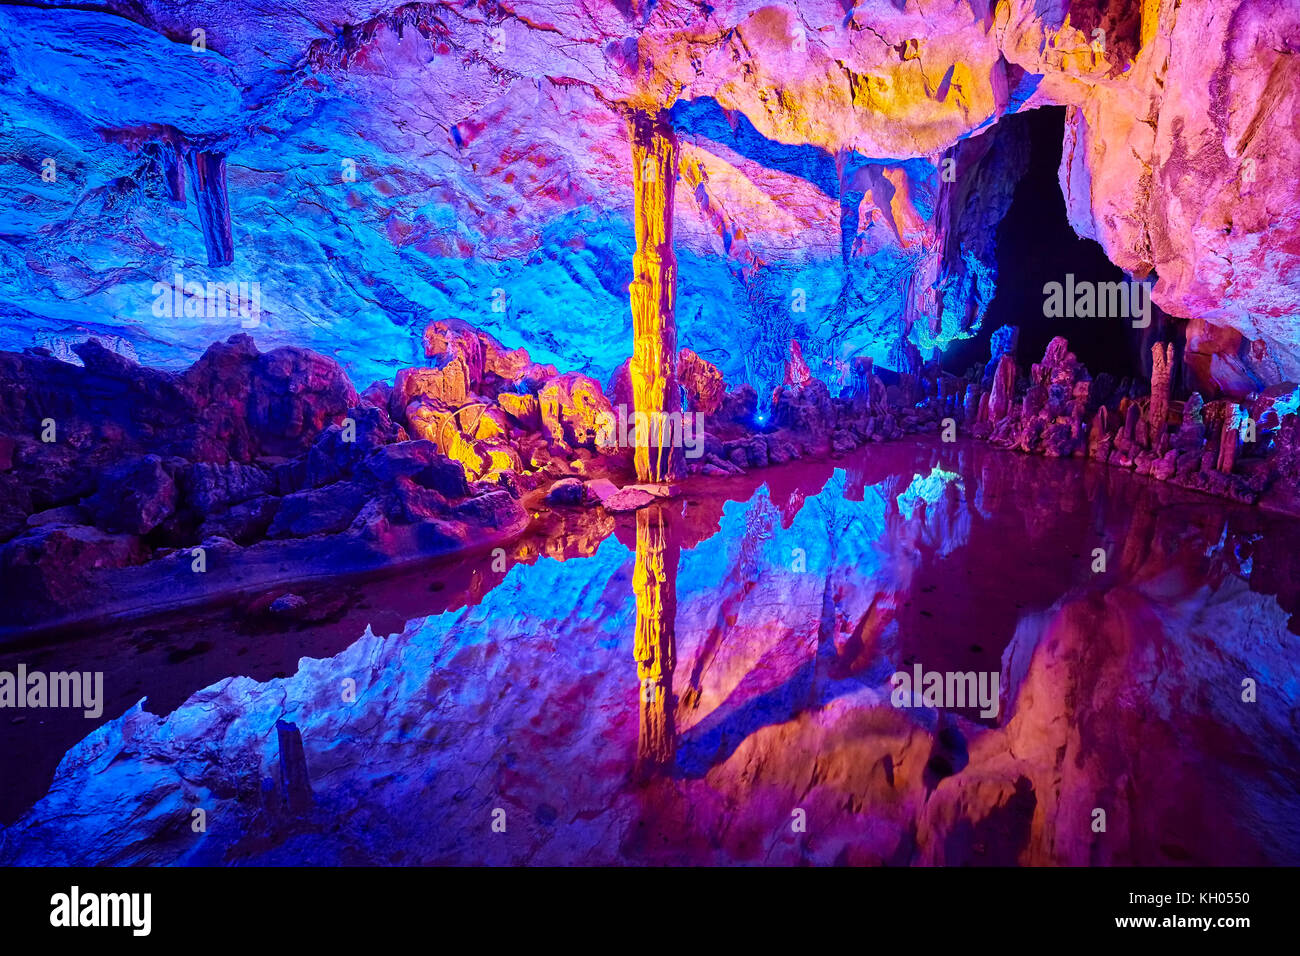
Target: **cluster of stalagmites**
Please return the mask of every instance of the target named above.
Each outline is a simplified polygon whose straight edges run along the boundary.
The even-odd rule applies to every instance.
[[[1266,489],[1275,486],[1280,500],[1290,499],[1297,474],[1292,461],[1299,423],[1282,400],[1295,395],[1294,384],[1269,387],[1243,404],[1225,398],[1207,402],[1195,391],[1184,402],[1171,399],[1173,344],[1162,343],[1152,346],[1153,366],[1149,390],[1134,380],[1117,381],[1105,372],[1092,379],[1061,337],[1051,340],[1041,362],[1032,365],[1027,380],[1017,376],[1013,335],[1001,339],[1008,350],[996,355],[977,382],[974,374],[939,385],[945,414],[959,415],[969,435],[1005,448],[1057,457],[1085,456],[1183,486],[1245,502],[1255,502]]]

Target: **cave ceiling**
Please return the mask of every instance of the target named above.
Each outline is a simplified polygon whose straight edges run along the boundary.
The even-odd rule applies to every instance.
[[[667,111],[681,141],[681,181],[675,197],[679,339],[737,379],[770,379],[790,338],[802,339],[811,366],[830,379],[845,355],[870,354],[886,366],[904,341],[925,355],[977,330],[998,280],[992,241],[1026,160],[1004,117],[1042,106],[1066,107],[1060,180],[1070,224],[1133,278],[1155,278],[1156,305],[1210,333],[1260,381],[1300,377],[1295,315],[1300,276],[1300,196],[1296,195],[1300,8],[1285,2],[982,0],[764,3],[608,3],[157,2],[13,5],[0,9],[0,176],[0,299],[7,311],[0,346],[53,345],[94,333],[149,362],[181,365],[242,328],[229,316],[159,314],[159,287],[183,280],[258,283],[258,345],[302,344],[337,357],[360,386],[418,360],[421,330],[432,317],[462,317],[547,361],[605,378],[631,351],[632,216],[628,111]],[[230,248],[213,239],[212,210],[228,202]],[[167,175],[185,176],[183,195],[169,194]],[[167,153],[191,158],[168,172]],[[195,155],[225,158],[206,171]]]

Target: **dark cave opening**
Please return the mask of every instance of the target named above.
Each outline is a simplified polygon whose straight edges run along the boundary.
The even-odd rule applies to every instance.
[[[1078,318],[1050,318],[1044,315],[1044,284],[1063,281],[1071,273],[1077,282],[1123,282],[1124,272],[1109,261],[1098,242],[1078,237],[1070,225],[1058,175],[1063,146],[1065,107],[1043,107],[1001,121],[1025,123],[1030,141],[1029,167],[1016,187],[1011,206],[999,226],[997,236],[997,286],[978,334],[969,339],[954,343],[944,357],[944,366],[954,372],[988,361],[991,333],[1004,325],[1019,326],[1018,362],[1025,364],[1040,360],[1051,338],[1065,336],[1073,352],[1094,375],[1105,371],[1117,377],[1146,375],[1150,357],[1143,361],[1149,338],[1124,319]],[[1153,307],[1150,333],[1163,323],[1158,310]]]

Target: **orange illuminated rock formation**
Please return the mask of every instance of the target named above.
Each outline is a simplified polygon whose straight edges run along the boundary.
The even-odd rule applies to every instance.
[[[689,349],[682,349],[679,356],[678,373],[679,382],[687,394],[687,405],[689,410],[711,415],[721,409],[726,390],[722,374],[714,365],[705,360]]]

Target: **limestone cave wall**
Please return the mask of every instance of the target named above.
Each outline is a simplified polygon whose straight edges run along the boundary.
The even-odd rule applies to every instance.
[[[431,318],[463,318],[546,361],[605,379],[632,351],[628,293],[635,240],[628,110],[668,110],[682,142],[675,200],[678,339],[737,381],[769,386],[796,337],[813,374],[835,385],[856,355],[900,371],[977,332],[999,279],[992,238],[1023,170],[1023,151],[1002,118],[1049,104],[1067,108],[1059,179],[1072,227],[1133,278],[1154,278],[1156,306],[1187,323],[1187,360],[1203,389],[1239,396],[1300,375],[1294,328],[1299,240],[1296,55],[1300,10],[1285,0],[873,0],[864,3],[806,2],[394,3],[389,0],[269,0],[265,3],[93,0],[71,4],[12,5],[0,10],[0,222],[0,348],[45,343],[60,355],[89,333],[147,362],[184,367],[214,341],[244,330],[262,346],[303,345],[337,357],[359,387],[420,360],[420,334]],[[168,309],[174,284],[256,282],[261,306],[254,319]]]

